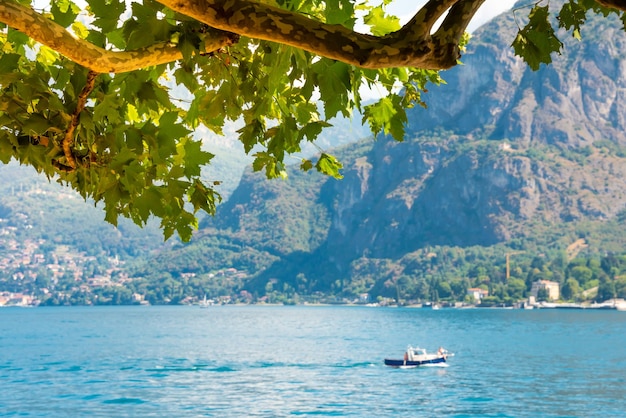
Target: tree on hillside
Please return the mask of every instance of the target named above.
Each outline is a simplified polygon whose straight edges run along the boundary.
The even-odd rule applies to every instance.
[[[227,121],[240,122],[239,137],[246,152],[254,154],[253,168],[271,177],[285,176],[285,157],[299,152],[303,141],[314,142],[331,118],[358,110],[376,135],[381,132],[402,140],[407,108],[423,103],[420,98],[429,83],[440,83],[438,71],[456,65],[466,40],[465,29],[485,0],[428,0],[403,27],[385,8],[392,0],[370,3],[366,0],[261,0],[145,0],[138,2],[122,0],[5,0],[0,3],[0,160],[6,164],[13,158],[78,191],[84,197],[103,202],[107,220],[115,225],[120,214],[142,225],[152,216],[159,218],[166,238],[176,232],[184,241],[190,238],[198,209],[213,213],[219,197],[211,182],[201,181],[200,170],[213,156],[201,148],[201,140],[191,134],[200,124],[219,134]],[[512,48],[535,69],[551,60],[550,54],[562,48],[551,22],[547,4],[541,1],[515,11],[520,28]],[[587,12],[624,14],[626,2],[614,0],[567,0],[558,13],[558,25],[578,37]],[[341,163],[322,151],[315,161],[303,159],[300,166],[340,178]],[[360,99],[363,86],[375,86],[386,94],[377,102],[365,105]]]

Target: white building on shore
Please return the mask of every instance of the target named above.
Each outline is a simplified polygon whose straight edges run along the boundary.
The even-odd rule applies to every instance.
[[[546,291],[548,300],[558,300],[560,297],[560,286],[558,282],[551,281],[547,280],[539,280],[532,283],[531,294],[537,300],[538,294],[542,290]]]

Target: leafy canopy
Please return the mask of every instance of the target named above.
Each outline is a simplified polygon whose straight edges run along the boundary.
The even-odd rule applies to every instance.
[[[356,108],[375,134],[383,133],[401,141],[407,119],[406,109],[423,104],[421,96],[429,84],[442,83],[438,70],[455,65],[466,39],[465,28],[483,1],[459,0],[429,1],[405,27],[385,10],[390,0],[375,4],[364,0],[296,0],[232,1],[230,10],[222,0],[144,0],[140,2],[119,0],[52,0],[48,3],[25,0],[5,0],[0,5],[0,161],[7,164],[12,158],[104,205],[106,221],[116,224],[120,214],[143,226],[151,216],[159,218],[166,239],[176,233],[184,240],[190,239],[199,209],[213,214],[221,196],[213,188],[219,181],[203,181],[200,170],[213,159],[193,133],[201,124],[219,134],[229,120],[242,124],[237,137],[254,157],[253,170],[264,171],[268,178],[284,177],[287,156],[299,154],[303,142],[313,142],[334,116],[349,117]],[[562,48],[550,21],[548,7],[540,2],[528,7],[527,21],[512,44],[514,49],[534,70]],[[558,24],[578,38],[588,10],[604,13],[617,12],[590,0],[566,1],[559,14]],[[302,159],[300,167],[340,178],[341,162],[322,150],[316,160]],[[380,100],[365,105],[360,94],[365,86],[384,92]],[[447,16],[438,30],[433,24],[447,12]],[[365,28],[370,34],[358,34],[354,27]]]

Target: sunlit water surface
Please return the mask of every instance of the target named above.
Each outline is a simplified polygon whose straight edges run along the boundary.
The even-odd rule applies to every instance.
[[[362,417],[617,417],[626,416],[626,312],[558,310],[432,310],[407,308],[214,306],[204,310],[197,307],[120,307],[0,309],[0,416],[215,417],[345,416]],[[445,367],[396,369],[383,366],[384,357],[400,358],[408,344],[419,345],[433,351],[442,345],[456,354]]]

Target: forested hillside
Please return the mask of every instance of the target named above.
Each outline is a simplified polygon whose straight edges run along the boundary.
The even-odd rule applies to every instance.
[[[247,163],[236,148],[204,175],[211,180],[230,178],[221,191],[226,199],[213,218],[203,218],[192,242],[185,245],[173,239],[164,244],[159,232],[150,224],[143,230],[124,222],[116,229],[102,221],[102,210],[41,178],[36,181],[15,166],[0,167],[2,235],[3,291],[31,291],[47,303],[190,303],[206,296],[225,300],[289,302],[357,300],[367,293],[367,300],[395,299],[406,303],[435,300],[466,301],[468,288],[479,287],[489,291],[489,304],[508,303],[527,297],[533,281],[544,279],[560,282],[565,300],[601,300],[626,295],[626,248],[623,235],[626,218],[626,128],[624,102],[626,63],[622,55],[625,38],[616,21],[589,20],[581,41],[567,40],[563,55],[535,73],[514,56],[509,45],[517,28],[512,13],[505,14],[476,32],[463,58],[464,64],[442,74],[447,83],[427,94],[428,109],[412,109],[404,143],[384,138],[361,140],[333,151],[344,164],[342,181],[289,167],[289,179],[269,181],[248,167],[240,181],[238,175]],[[362,131],[345,119],[325,144],[349,143],[362,139]],[[212,138],[207,147],[230,148],[229,141]]]
[[[591,20],[582,40],[567,39],[563,55],[535,73],[514,56],[509,44],[517,26],[509,12],[476,32],[463,59],[464,64],[443,74],[447,84],[432,91],[427,97],[428,110],[415,109],[410,116],[407,139],[400,144],[381,137],[337,152],[344,163],[343,180],[324,179],[315,174],[293,173],[288,181],[262,182],[258,176],[248,172],[229,201],[219,208],[217,218],[205,220],[195,242],[159,256],[174,276],[182,273],[204,275],[223,268],[234,268],[250,280],[243,288],[260,295],[269,291],[341,293],[353,297],[363,292],[392,296],[400,282],[403,299],[419,300],[433,295],[433,282],[465,282],[465,287],[483,285],[494,291],[507,288],[513,279],[525,283],[518,291],[499,291],[501,299],[529,291],[531,279],[555,278],[564,285],[569,280],[568,265],[590,259],[623,252],[622,224],[626,198],[626,141],[623,102],[626,63],[620,52],[625,39],[617,21]],[[505,254],[514,252],[520,267],[508,278],[503,274]],[[567,255],[567,248],[582,239],[585,244],[577,254]],[[148,269],[138,269],[136,274],[150,274]],[[586,288],[595,283],[583,279]],[[601,280],[597,271],[593,280]]]

